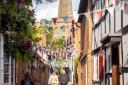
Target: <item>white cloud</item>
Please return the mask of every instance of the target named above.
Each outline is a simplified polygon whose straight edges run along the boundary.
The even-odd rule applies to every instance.
[[[37,15],[35,16],[38,21],[41,19],[52,18],[59,16],[58,15],[59,1],[57,0],[58,1],[50,2],[45,2],[36,6],[36,4],[33,4],[34,7],[36,12],[35,14]]]
[[[41,19],[52,18],[58,17],[58,12],[59,4],[59,0],[51,0],[54,2],[49,2],[46,0],[42,0],[45,1],[41,4],[36,5],[34,0],[33,1],[33,8],[34,8],[36,12],[36,16],[35,16],[38,21]],[[74,18],[77,19],[78,18],[77,14],[80,0],[72,0],[72,9]]]
[[[72,1],[72,6],[73,16],[76,22],[77,22],[79,15],[78,17],[78,12],[79,4],[80,0],[72,0],[73,2]]]

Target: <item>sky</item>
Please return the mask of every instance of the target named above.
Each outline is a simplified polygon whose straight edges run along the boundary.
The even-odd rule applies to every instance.
[[[79,4],[80,0],[72,0],[72,6],[73,16],[76,22],[78,19],[78,12]]]
[[[33,0],[33,8],[34,8],[36,13],[34,14],[37,16],[35,16],[38,22],[40,19],[45,19],[54,18],[58,16],[59,1],[60,0],[51,0],[54,2],[50,2],[43,0],[44,2],[41,4],[36,5],[35,1]],[[80,0],[72,0],[72,9],[74,18],[78,19],[77,18],[77,15],[79,3]]]

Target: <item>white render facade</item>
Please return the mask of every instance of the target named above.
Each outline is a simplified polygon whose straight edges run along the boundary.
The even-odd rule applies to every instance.
[[[112,83],[114,82],[113,76],[115,71],[115,70],[113,70],[115,66],[115,62],[116,64],[116,68],[120,69],[117,72],[120,74],[118,75],[117,76],[119,81],[116,81],[120,84],[118,85],[127,85],[128,83],[128,47],[128,14],[124,12],[125,11],[118,8],[115,8],[112,15],[107,9],[102,12],[101,21],[99,20],[94,26],[92,33],[92,57],[94,61],[93,60],[94,67],[93,65],[94,72],[92,73],[96,73],[98,74],[93,74],[93,82],[91,82],[95,85],[117,85]],[[104,51],[104,79],[100,80],[99,75],[99,55],[102,48]],[[105,7],[103,4],[103,2],[104,0],[98,0],[98,4],[94,6],[93,11],[100,9],[105,9]],[[113,0],[105,0],[107,1],[108,1],[108,5],[111,5],[111,1]],[[93,13],[93,21],[95,21],[95,13]],[[92,0],[92,4],[94,1],[96,0]],[[104,20],[103,18],[104,16]],[[95,63],[97,64],[94,64]]]
[[[128,85],[128,26],[126,27],[127,31],[124,31],[127,33],[124,33],[122,37],[123,49],[123,67],[126,68],[122,70],[124,70],[124,85]]]

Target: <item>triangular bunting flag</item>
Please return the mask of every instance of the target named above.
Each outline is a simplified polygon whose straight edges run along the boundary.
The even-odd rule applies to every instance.
[[[73,17],[75,22],[77,22],[79,17],[79,14],[75,13],[74,12]]]
[[[68,23],[69,21],[69,17],[67,16],[65,17],[63,17],[64,23]]]
[[[52,49],[51,54],[52,57],[54,55],[54,51]]]
[[[52,18],[54,24],[56,24],[57,18]]]
[[[67,24],[69,21],[69,17],[67,15],[66,18]]]
[[[106,0],[102,0],[104,1],[102,2],[105,7],[106,4]]]
[[[93,26],[93,21],[92,20],[91,13],[85,13],[85,15],[88,21],[91,20],[90,24],[89,22],[90,26]]]
[[[85,15],[87,19],[88,20],[89,20],[90,16],[91,18],[90,13],[85,13]]]
[[[126,3],[124,3],[123,8],[124,13],[128,14],[128,4]]]
[[[70,32],[73,32],[73,28],[70,28]]]
[[[63,57],[65,57],[65,52],[63,52]]]
[[[75,23],[74,19],[73,21],[72,19],[72,27],[74,27]]]
[[[119,0],[116,0],[115,3],[116,7],[119,3]]]
[[[93,6],[94,4],[95,6],[98,2],[98,0],[94,0]]]
[[[96,13],[98,17],[101,17],[102,15],[102,11],[99,11]]]
[[[40,57],[42,57],[42,52],[43,54],[42,49],[39,48],[37,51],[37,55]]]
[[[107,8],[107,9],[111,16],[114,16],[114,7],[111,7]]]
[[[97,11],[95,14],[94,20],[94,24],[98,23],[98,22],[102,16],[102,11]]]
[[[61,47],[60,49],[61,53],[63,50]]]

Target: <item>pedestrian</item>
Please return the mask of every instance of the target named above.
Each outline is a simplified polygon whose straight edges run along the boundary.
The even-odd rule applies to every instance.
[[[25,72],[25,76],[24,80],[22,80],[20,85],[34,85],[34,83],[33,83],[31,74],[28,72],[26,74]]]
[[[58,77],[55,71],[53,71],[49,78],[48,83],[48,85],[58,85]]]
[[[69,80],[69,77],[65,70],[62,70],[60,74],[59,75],[59,81],[60,85],[67,85]]]

